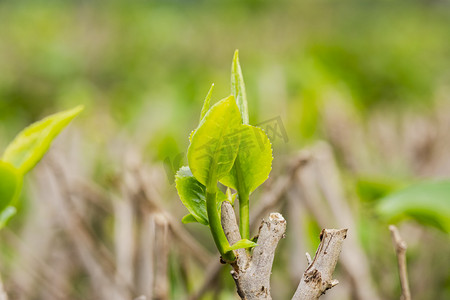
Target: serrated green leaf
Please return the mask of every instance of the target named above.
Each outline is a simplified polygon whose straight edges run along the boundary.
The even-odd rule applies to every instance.
[[[213,83],[210,88],[206,97],[205,98],[203,106],[201,112],[200,121],[201,123],[201,121],[208,111],[210,107],[210,102],[212,95],[212,94],[214,87],[214,83]]]
[[[182,219],[182,223],[184,224],[191,223],[198,223],[197,219],[191,214],[189,214],[185,215]]]
[[[393,193],[381,199],[377,209],[380,214],[391,221],[399,220],[408,217],[413,218],[420,222],[436,227],[450,234],[450,181],[435,181],[433,182],[425,182],[413,185],[399,191]]]
[[[81,105],[73,109],[57,113],[47,117],[40,121],[34,123],[20,132],[7,148],[2,156],[2,160],[10,163],[16,167],[22,174],[29,172],[42,158],[49,148],[54,139],[70,122],[74,118],[84,109]]]
[[[220,182],[227,186],[234,188],[241,194],[249,195],[268,178],[271,169],[273,157],[272,156],[272,149],[270,140],[261,128],[249,125],[242,125],[240,130],[241,134],[239,149],[237,157],[230,173],[223,177]]]
[[[22,184],[22,176],[14,166],[7,162],[0,161],[0,212],[17,199],[20,193]]]
[[[216,189],[217,180],[219,180],[231,170],[237,155],[239,145],[241,120],[239,111],[232,95],[215,104],[208,112],[202,120],[192,137],[187,156],[190,169],[195,177],[198,181],[212,190]]]
[[[4,228],[10,220],[17,212],[16,208],[12,206],[9,206],[4,209],[4,210],[0,212],[0,229]]]
[[[234,54],[232,65],[231,78],[231,85],[232,95],[234,96],[240,112],[243,124],[249,124],[248,110],[248,106],[246,94],[245,85],[239,60],[239,54],[237,49]]]
[[[254,242],[247,239],[241,239],[241,240],[232,245],[228,250],[228,251],[240,249],[245,248],[249,248],[253,247],[258,246],[258,244]]]
[[[189,142],[193,141],[192,140],[192,137],[194,134],[196,130],[192,130],[189,136]]]
[[[206,206],[206,187],[199,182],[192,174],[189,167],[184,166],[177,172],[175,181],[178,194],[182,202],[196,221],[204,225],[209,225]],[[227,200],[226,196],[223,192],[219,191],[217,193],[217,206],[219,211],[223,201]],[[188,214],[183,218],[182,222],[189,221],[191,220]],[[184,218],[188,218],[185,221]]]

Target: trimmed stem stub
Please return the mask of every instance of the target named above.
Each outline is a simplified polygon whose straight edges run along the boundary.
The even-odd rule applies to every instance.
[[[235,282],[239,296],[245,300],[259,300],[263,299],[268,300],[272,299],[270,287],[270,279],[272,266],[276,248],[279,242],[285,235],[286,225],[286,221],[280,213],[271,213],[267,220],[262,221],[257,242],[258,246],[254,247],[251,258],[244,249],[239,249],[234,252],[236,256],[236,261],[231,264],[233,268],[231,274]],[[321,241],[314,258],[309,265],[304,274],[296,292],[292,299],[299,300],[308,300],[317,299],[327,290],[337,285],[339,282],[331,277],[335,268],[342,248],[342,244],[347,234],[347,229],[323,229],[320,236]],[[230,244],[233,244],[241,239],[241,237],[234,210],[231,204],[226,201],[222,203],[221,214],[221,222],[226,236]]]
[[[240,249],[236,253],[237,259],[233,266],[232,276],[236,284],[238,293],[241,298],[248,300],[271,299],[270,288],[270,279],[272,266],[276,247],[281,238],[283,238],[286,228],[286,221],[280,213],[272,213],[267,220],[263,220],[260,229],[257,245],[253,250],[253,254],[250,258],[244,249]],[[224,202],[222,205],[222,225],[229,242],[233,243],[241,238],[239,232],[234,211],[230,203]]]
[[[335,268],[342,248],[342,244],[347,235],[347,229],[323,229],[320,235],[321,242],[320,243],[313,260],[304,273],[300,283],[294,295],[293,300],[313,300],[317,299],[329,289],[338,284],[338,281],[332,279],[332,274]]]

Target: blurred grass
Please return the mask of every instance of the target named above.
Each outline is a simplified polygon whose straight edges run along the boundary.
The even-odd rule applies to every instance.
[[[178,141],[193,125],[202,99],[212,81],[216,83],[216,100],[229,94],[228,68],[233,49],[239,48],[248,90],[252,121],[256,122],[269,118],[276,114],[281,115],[295,144],[320,134],[316,107],[327,105],[323,94],[336,89],[360,114],[369,113],[374,106],[385,106],[390,109],[414,106],[425,107],[431,105],[435,91],[449,82],[450,20],[447,2],[434,3],[415,1],[409,3],[384,1],[373,3],[362,1],[313,1],[267,3],[260,1],[229,2],[173,1],[168,3],[147,1],[128,2],[114,1],[104,4],[99,2],[47,1],[0,2],[0,37],[0,121],[14,131],[50,111],[80,103],[103,110],[110,110],[117,124],[139,130],[141,113],[146,113],[163,144],[171,137]]]

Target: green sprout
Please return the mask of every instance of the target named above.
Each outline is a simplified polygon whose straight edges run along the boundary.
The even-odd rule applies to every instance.
[[[48,150],[52,142],[57,136],[70,122],[74,118],[84,109],[81,105],[70,110],[57,113],[47,117],[42,120],[32,124],[19,133],[15,138],[8,146],[0,158],[0,229],[4,227],[7,223],[16,213],[16,207],[22,186],[23,178],[42,158]]]
[[[250,248],[258,245],[250,240],[249,211],[249,199],[252,192],[268,178],[273,160],[270,140],[261,128],[249,125],[248,108],[244,82],[238,56],[236,49],[232,65],[231,88],[231,95],[219,101],[210,108],[210,104],[214,85],[212,85],[206,97],[201,111],[200,124],[191,134],[187,157],[189,166],[182,167],[176,174],[176,187],[181,200],[190,213],[181,219],[184,223],[197,222],[209,227],[215,243],[223,259],[229,263],[235,260],[234,250],[242,248]],[[242,240],[233,245],[229,244],[221,225],[220,210],[223,201],[229,201],[233,204],[235,197],[239,203],[239,227]],[[223,193],[218,187],[219,182],[227,187],[227,194]],[[231,189],[237,192],[231,195]]]

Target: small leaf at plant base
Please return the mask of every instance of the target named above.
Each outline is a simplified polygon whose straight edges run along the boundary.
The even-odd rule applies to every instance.
[[[31,170],[42,158],[49,148],[54,139],[70,122],[74,118],[84,109],[81,105],[73,109],[57,113],[47,117],[42,120],[32,124],[19,133],[5,151],[2,157],[2,160],[10,163],[16,167],[22,174],[24,174]]]
[[[204,225],[209,225],[208,218],[206,208],[206,187],[199,182],[192,174],[188,166],[184,166],[177,172],[175,180],[177,190],[180,198],[182,202],[196,221]],[[217,200],[218,210],[220,209],[222,202],[226,200],[226,197],[224,193],[218,190],[217,195]],[[183,224],[186,217],[186,222],[190,220],[189,214],[183,218]]]
[[[182,167],[177,173],[175,179],[176,187],[180,198],[185,207],[186,207],[192,216],[200,223],[204,225],[208,225],[208,219],[206,209],[206,202],[205,195],[206,191],[205,186],[200,183],[192,174],[188,167]]]
[[[220,182],[227,186],[234,188],[241,194],[245,194],[249,195],[252,192],[267,179],[270,173],[273,159],[272,154],[272,149],[270,141],[266,134],[261,128],[249,125],[242,125],[240,142],[238,155],[234,165],[230,173],[221,179]]]
[[[182,223],[184,224],[191,223],[198,223],[197,219],[191,214],[189,214],[185,215],[182,219]]]
[[[242,72],[239,61],[239,54],[237,49],[234,54],[232,65],[231,85],[232,95],[234,96],[240,112],[243,124],[249,124],[248,110],[248,106],[246,94],[245,85],[243,78]]]
[[[12,206],[9,206],[4,209],[4,210],[0,212],[0,229],[4,228],[10,220],[17,212],[16,208]]]
[[[6,162],[0,161],[0,212],[2,212],[4,208],[12,203],[19,196],[22,184],[22,176],[14,166]]]
[[[396,192],[392,193],[381,200],[377,208],[379,213],[390,221],[394,221],[409,217],[427,225],[430,225],[438,228],[445,232],[450,233],[450,181],[434,181],[416,184]]]
[[[204,185],[212,189],[216,188],[217,181],[228,173],[232,167],[238,151],[240,135],[239,129],[242,125],[239,111],[232,95],[215,104],[207,113],[193,135],[188,150],[188,160],[190,169],[197,180]]]
[[[241,239],[241,240],[237,242],[231,246],[230,245],[229,251],[234,250],[245,248],[251,248],[256,246],[258,245],[254,242],[247,239]]]

